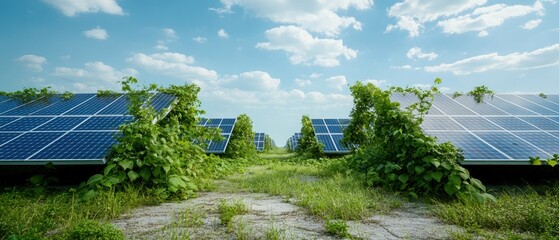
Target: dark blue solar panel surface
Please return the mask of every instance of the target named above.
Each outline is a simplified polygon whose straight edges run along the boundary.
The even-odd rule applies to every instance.
[[[166,107],[170,106],[171,102],[175,99],[175,96],[170,94],[161,93],[157,93],[151,100],[151,104],[154,108],[155,111],[159,111]]]
[[[556,122],[548,118],[542,117],[521,117],[519,118],[531,124],[540,129],[545,130],[559,130],[559,123]]]
[[[64,160],[85,159],[102,159],[116,142],[115,132],[70,132],[31,158],[36,160],[41,159],[60,159]]]
[[[436,94],[433,103],[434,107],[435,106],[447,115],[476,115],[476,114],[447,96],[443,94]]]
[[[462,127],[450,118],[446,116],[426,116],[423,121],[421,125],[424,130],[465,130]]]
[[[469,96],[460,96],[453,99],[466,107],[481,115],[505,115],[508,114],[504,112],[495,107],[490,105],[485,102],[479,103],[476,102],[473,97]]]
[[[326,126],[324,125],[315,125],[314,128],[316,134],[327,133],[328,133],[328,130]]]
[[[221,134],[221,136],[225,139],[221,141],[212,141],[208,147],[207,152],[210,153],[224,153],[226,149],[226,147],[229,141],[230,137],[230,135],[228,134]]]
[[[533,145],[547,152],[548,153],[559,153],[559,138],[547,133],[543,132],[518,132],[514,134],[529,142]]]
[[[515,105],[500,98],[496,97],[493,98],[489,97],[485,97],[484,101],[512,115],[534,115],[538,114],[534,112],[520,107]]]
[[[451,142],[457,147],[463,150],[464,155],[465,159],[477,160],[492,159],[498,160],[499,159],[507,159],[507,157],[500,153],[496,150],[487,144],[480,140],[470,133],[466,132],[427,132],[431,135],[436,136],[439,142]]]
[[[501,128],[487,120],[481,117],[451,117],[455,120],[461,125],[465,128],[472,131],[477,130],[501,130]]]
[[[33,154],[45,147],[50,143],[59,137],[64,133],[60,132],[28,132],[16,138],[11,141],[6,143],[0,147],[0,162],[4,161],[15,160],[24,160],[28,158]]]
[[[0,165],[12,164],[19,165],[33,164],[40,165],[50,162],[57,164],[105,164],[104,158],[111,146],[117,142],[113,135],[118,134],[118,126],[124,122],[133,120],[133,116],[117,116],[127,114],[127,97],[121,94],[116,96],[98,97],[94,94],[76,94],[66,101],[56,96],[46,101],[39,100],[25,104],[11,99],[0,103],[0,113],[4,113],[0,120]],[[156,94],[153,103],[157,109],[166,108],[165,104],[170,104],[174,96],[163,94]]]
[[[224,140],[220,141],[211,141],[206,149],[206,153],[225,153],[228,143],[230,139],[230,136],[234,128],[234,125],[236,121],[236,118],[212,118],[208,119],[202,118],[198,124],[199,126],[203,126],[213,128],[221,128],[221,136],[225,138]]]
[[[342,126],[340,125],[329,125],[327,126],[329,131],[329,132],[334,134],[335,133],[343,133],[343,129],[344,130]]]
[[[294,151],[297,150],[297,149],[299,142],[298,142],[301,137],[301,133],[295,133],[294,135],[290,137],[289,141],[290,145],[289,144],[290,149]]]
[[[343,131],[345,127],[349,124],[350,120],[348,119],[310,119],[318,142],[322,143],[324,146],[324,153],[348,153],[350,150],[342,146],[339,142],[342,137],[343,139]]]
[[[488,120],[491,121],[505,129],[510,131],[521,130],[537,130],[537,128],[536,128],[530,124],[524,121],[523,121],[516,117],[508,116],[510,117],[487,117]]]
[[[14,109],[2,113],[2,115],[28,115],[43,109],[50,105],[58,102],[62,100],[62,99],[57,97],[53,97],[47,100],[41,99],[39,99],[22,105]]]
[[[551,110],[541,106],[528,101],[519,97],[512,95],[498,95],[497,97],[501,98],[518,106],[521,107],[528,109],[542,115],[550,115],[557,114],[557,112]]]
[[[527,159],[531,156],[538,156],[546,158],[551,156],[547,153],[538,149],[519,138],[510,133],[504,132],[478,132],[476,134],[488,143],[492,145],[514,159]]]
[[[65,100],[57,102],[51,105],[33,113],[31,114],[34,115],[59,115],[64,113],[68,111],[73,108],[75,108],[86,101],[97,96],[94,94],[75,94],[73,97],[68,100]]]
[[[8,124],[7,124],[0,128],[0,131],[28,131],[33,129],[42,124],[43,124],[52,119],[52,117],[27,117],[25,118],[21,118]]]
[[[92,117],[87,120],[76,128],[76,130],[118,130],[118,127],[123,124],[131,121],[134,119],[130,116],[100,116],[98,117]]]
[[[554,112],[559,113],[559,104],[557,104],[545,98],[535,95],[519,95],[517,96],[527,100],[544,107],[554,111]]]
[[[122,95],[111,95],[109,96],[96,97],[87,101],[73,109],[63,114],[66,115],[91,115],[95,114],[115,101],[119,98],[122,97],[126,97]]]
[[[71,130],[88,118],[86,117],[58,117],[42,125],[38,128],[37,127],[36,131],[66,131]]]
[[[341,141],[343,138],[343,134],[332,134],[332,137],[337,148],[339,152],[346,152],[350,150],[344,146]]]
[[[337,152],[337,151],[333,142],[331,138],[331,135],[316,135],[318,142],[324,145],[324,152]]]
[[[265,133],[255,133],[255,138],[254,140],[256,148],[259,151],[263,151],[264,149]]]
[[[110,105],[105,108],[98,113],[98,115],[123,115],[128,113],[128,98],[125,96],[118,99]]]

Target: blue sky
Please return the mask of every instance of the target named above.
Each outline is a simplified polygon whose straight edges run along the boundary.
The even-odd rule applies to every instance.
[[[0,66],[1,90],[12,91],[27,87],[51,86],[58,91],[95,92],[99,89],[119,90],[118,80],[125,76],[134,76],[144,83],[156,83],[161,85],[193,83],[201,86],[200,98],[207,117],[233,117],[245,112],[253,119],[255,131],[268,133],[279,145],[283,145],[288,137],[300,130],[300,118],[304,114],[317,118],[347,118],[352,106],[348,86],[359,80],[373,83],[381,87],[414,85],[427,86],[437,77],[443,78],[444,92],[468,91],[482,84],[497,92],[559,93],[559,5],[556,0],[512,1],[466,0],[462,1],[426,0],[384,1],[360,0],[208,0],[204,1],[186,0],[151,1],[140,0],[21,0],[3,2],[0,11]]]

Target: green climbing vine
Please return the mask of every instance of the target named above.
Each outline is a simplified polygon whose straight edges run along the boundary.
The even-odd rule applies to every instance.
[[[13,92],[8,92],[0,91],[0,95],[4,96],[26,103],[37,100],[48,102],[55,96],[60,96],[64,100],[68,100],[73,97],[73,93],[68,92],[60,93],[51,89],[51,87],[46,87],[41,89],[33,88],[26,88]]]
[[[298,148],[296,150],[299,154],[307,157],[314,158],[319,158],[323,156],[323,147],[317,140],[312,126],[311,119],[307,115],[303,115],[301,121],[302,125],[301,132],[301,137],[299,140]]]
[[[490,95],[492,98],[494,95],[494,91],[490,90],[487,86],[483,85],[479,86],[476,86],[472,91],[468,92],[469,97],[470,96],[473,96],[475,101],[478,103],[479,103],[483,102],[485,95]]]
[[[248,158],[256,156],[256,149],[254,143],[255,134],[252,130],[252,121],[249,116],[245,114],[240,114],[237,118],[228,146],[226,150],[226,155],[231,158]]]
[[[393,87],[388,90],[382,90],[372,84],[357,83],[350,88],[354,99],[354,106],[351,112],[352,121],[344,133],[346,144],[358,144],[359,147],[353,156],[349,158],[349,164],[351,168],[359,172],[365,177],[367,184],[383,186],[387,188],[406,192],[409,196],[416,198],[420,195],[445,194],[462,200],[473,199],[482,202],[495,198],[486,192],[484,185],[478,180],[470,176],[469,172],[458,164],[463,158],[462,152],[449,143],[437,143],[436,139],[425,134],[420,127],[423,117],[428,111],[432,104],[434,93],[438,92],[437,86],[442,80],[436,79],[435,84],[431,89],[407,88]],[[418,97],[419,101],[404,110],[400,110],[399,103],[390,101],[390,95],[394,93],[414,94]]]

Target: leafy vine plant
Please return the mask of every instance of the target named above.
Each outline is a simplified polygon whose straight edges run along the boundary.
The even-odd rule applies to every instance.
[[[423,117],[430,109],[435,93],[439,92],[437,87],[442,81],[437,78],[432,88],[425,90],[409,87],[392,87],[388,90],[382,90],[372,84],[365,84],[358,82],[350,87],[354,101],[354,106],[351,112],[351,122],[344,132],[344,141],[346,145],[358,144],[358,148],[348,161],[350,167],[363,175],[369,185],[383,186],[387,188],[406,192],[409,197],[417,198],[421,195],[445,195],[462,200],[474,200],[478,202],[495,201],[494,197],[486,192],[485,186],[477,179],[470,176],[469,171],[458,164],[465,158],[460,150],[449,142],[443,143],[438,143],[435,137],[426,135],[420,127]],[[419,101],[405,109],[400,109],[399,103],[390,101],[391,94],[413,94],[417,96]]]
[[[317,142],[311,120],[307,115],[303,115],[301,121],[302,125],[301,132],[301,137],[298,141],[297,153],[302,156],[312,158],[319,158],[324,156],[323,149],[323,145]]]
[[[197,97],[200,88],[193,84],[180,86],[160,87],[154,84],[136,88],[137,79],[130,77],[125,77],[121,82],[123,91],[129,102],[129,112],[136,120],[120,127],[121,133],[118,137],[118,143],[113,147],[106,166],[102,173],[93,175],[88,181],[81,184],[80,190],[84,199],[94,198],[101,190],[114,188],[124,189],[133,184],[141,185],[151,193],[163,199],[171,197],[178,198],[185,198],[193,194],[198,188],[196,181],[197,176],[206,174],[206,169],[198,166],[205,164],[210,157],[206,155],[201,143],[205,143],[209,139],[219,139],[219,131],[198,126],[199,116],[203,111],[199,109],[200,103]],[[164,119],[148,104],[143,103],[156,91],[174,95],[178,99]],[[156,118],[161,119],[154,123]]]
[[[483,85],[479,86],[476,86],[472,91],[468,92],[469,97],[470,96],[473,96],[475,101],[478,103],[479,103],[483,102],[485,95],[490,95],[493,99],[494,94],[494,91],[490,90],[487,86]]]
[[[14,92],[8,92],[0,91],[0,95],[4,96],[26,103],[34,101],[39,100],[47,102],[51,100],[52,97],[59,96],[62,100],[67,100],[71,99],[74,95],[73,93],[66,91],[64,93],[60,93],[51,89],[51,87],[46,87],[41,89],[33,88],[24,88],[23,90],[19,90]]]

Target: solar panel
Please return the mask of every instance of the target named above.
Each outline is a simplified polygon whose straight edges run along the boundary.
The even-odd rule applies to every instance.
[[[197,125],[212,128],[219,128],[221,131],[221,135],[224,139],[220,141],[210,141],[206,149],[206,153],[222,154],[225,153],[228,144],[237,118],[211,118],[207,119],[202,117]]]
[[[492,97],[486,96],[483,103],[476,103],[471,96],[461,96],[453,98],[449,95],[437,94],[433,105],[443,112],[444,116],[426,114],[422,127],[426,133],[437,137],[439,142],[449,141],[464,151],[465,160],[463,164],[492,164],[503,165],[530,164],[529,158],[538,156],[544,158],[559,152],[559,101],[559,95],[548,95],[548,98],[543,98],[537,95],[523,94],[497,94]]]
[[[0,165],[40,165],[50,162],[57,164],[75,165],[84,164],[104,164],[106,155],[117,141],[115,136],[119,134],[118,126],[129,121],[133,121],[133,117],[128,115],[128,101],[126,96],[121,94],[99,97],[95,94],[75,94],[72,98],[65,100],[57,96],[51,98],[47,101],[40,99],[28,103],[24,103],[11,99],[7,99],[0,103]],[[152,104],[157,111],[167,107],[174,101],[174,96],[166,94],[152,94]]]
[[[340,143],[343,138],[343,130],[346,128],[350,121],[349,119],[311,119],[311,120],[317,141],[324,146],[324,153],[331,154],[343,154],[348,153],[351,151]]]
[[[289,138],[289,146],[290,150],[295,151],[297,150],[299,144],[299,140],[301,137],[301,133],[295,133],[294,135]]]
[[[255,137],[254,141],[257,151],[264,151],[265,139],[265,133],[255,133]]]

